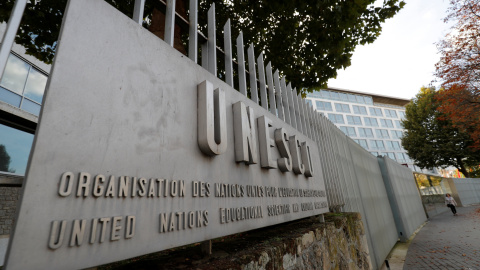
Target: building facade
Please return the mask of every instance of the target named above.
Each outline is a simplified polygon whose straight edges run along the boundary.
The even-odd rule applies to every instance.
[[[405,116],[405,106],[411,100],[405,99],[371,94],[337,88],[330,88],[322,90],[316,91],[307,95],[308,102],[319,112],[323,114],[347,135],[375,156],[381,155],[386,156],[406,166],[415,171],[421,171],[413,162],[409,157],[401,144],[401,138],[403,135],[403,128],[401,121]]]

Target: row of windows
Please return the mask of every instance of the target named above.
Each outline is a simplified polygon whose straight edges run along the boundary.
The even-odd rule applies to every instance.
[[[377,138],[388,139],[392,138],[395,139],[401,139],[403,135],[403,131],[394,130],[388,131],[390,130],[382,129],[375,129],[375,136]],[[374,138],[373,130],[370,128],[364,128],[358,127],[358,137],[369,138]],[[340,126],[340,129],[347,135],[351,137],[357,137],[357,134],[355,128],[356,127]]]
[[[393,121],[389,119],[380,119],[379,118],[381,127],[394,128],[394,124],[392,123],[395,123],[395,127],[399,129],[403,129],[403,126],[399,120],[395,120]],[[345,124],[344,118],[342,114],[336,114],[330,113],[329,115],[328,113],[328,117],[333,123],[340,124]],[[361,117],[357,116],[349,115],[347,115],[347,123],[351,125],[358,125],[362,126],[362,124]],[[379,127],[379,124],[377,118],[367,117],[363,117],[364,119],[364,125],[367,126],[375,127]]]
[[[0,82],[0,100],[31,113],[37,115],[39,114],[47,80],[47,76],[42,73],[18,57],[10,53],[3,76]]]
[[[411,159],[405,153],[401,153],[383,152],[369,152],[375,156],[381,155],[383,156],[387,156],[392,159],[403,163],[411,162]]]
[[[369,149],[374,150],[402,150],[402,149],[399,142],[397,141],[390,141],[374,140],[370,140],[370,148],[367,140],[363,139],[355,139],[354,141],[361,145],[364,149],[369,150]]]
[[[315,101],[316,109],[322,111],[333,111],[333,108],[331,102],[321,101]],[[336,112],[351,113],[350,106],[349,104],[338,103],[334,103],[335,109]],[[353,113],[359,115],[368,115],[367,110],[368,109],[364,106],[352,105]],[[383,117],[384,115],[381,108],[369,107],[370,115],[375,116]],[[398,118],[396,110],[383,109],[385,113],[385,117],[392,118]],[[403,110],[398,112],[401,118],[404,118],[404,114]]]
[[[342,93],[333,91],[323,90],[319,90],[321,91],[316,91],[307,95],[310,97],[321,98],[325,99],[341,101],[356,103],[363,104],[373,105],[373,101],[372,97],[368,96],[357,95],[346,93]]]

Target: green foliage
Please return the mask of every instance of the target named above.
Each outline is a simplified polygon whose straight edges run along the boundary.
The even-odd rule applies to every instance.
[[[356,45],[371,43],[380,35],[382,29],[381,25],[385,20],[394,16],[405,4],[403,0],[384,0],[383,7],[373,7],[374,0],[327,0],[277,1],[255,0],[233,0],[227,1],[209,0],[199,2],[199,20],[200,28],[205,34],[206,15],[211,3],[215,1],[217,32],[221,31],[227,19],[231,18],[232,36],[234,40],[242,29],[245,44],[255,43],[256,55],[263,51],[266,57],[265,63],[272,62],[272,68],[280,70],[295,87],[306,90],[326,86],[328,79],[336,77],[338,69],[349,67]],[[34,5],[29,2],[20,30],[17,35],[16,42],[25,46],[28,53],[47,63],[51,63],[56,49],[56,43],[66,0],[41,0]],[[107,0],[130,17],[133,9],[133,0],[118,1]],[[5,0],[0,3],[0,23],[7,20],[14,0]],[[147,1],[145,11],[146,17],[150,16],[153,6],[152,2]],[[188,7],[188,0],[177,0],[177,6]],[[218,38],[219,46],[223,42],[223,38]],[[185,13],[176,9],[180,14]]]
[[[473,142],[469,135],[454,127],[448,119],[437,110],[440,105],[436,97],[438,94],[435,89],[422,87],[420,91],[416,96],[406,107],[406,117],[403,121],[403,125],[405,129],[405,133],[402,139],[402,144],[411,158],[415,160],[415,164],[422,168],[446,167],[453,166],[457,168],[468,177],[467,166],[479,164],[480,158],[480,152],[476,151],[472,148]]]
[[[11,158],[7,151],[6,152],[6,147],[2,144],[0,144],[0,171],[7,172],[11,172],[11,170],[9,168],[11,160]]]

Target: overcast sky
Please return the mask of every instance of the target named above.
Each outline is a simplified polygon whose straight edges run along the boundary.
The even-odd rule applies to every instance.
[[[374,43],[357,47],[352,58],[352,65],[344,70],[339,70],[337,78],[329,80],[328,86],[403,98],[413,98],[422,86],[428,86],[434,78],[435,64],[439,59],[435,45],[450,29],[443,21],[449,5],[449,0],[406,0],[406,5],[398,14],[384,23],[381,34]]]

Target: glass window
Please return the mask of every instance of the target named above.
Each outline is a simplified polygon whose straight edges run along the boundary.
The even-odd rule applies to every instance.
[[[363,104],[365,103],[363,96],[358,96],[357,94],[356,98],[357,102]]]
[[[364,115],[368,115],[367,112],[366,107],[362,106],[352,105],[354,113],[357,114]]]
[[[393,110],[385,109],[385,113],[386,117],[395,118],[397,118],[397,115],[395,110]]]
[[[386,139],[390,138],[388,131],[389,130],[383,129],[376,129],[376,134],[377,138],[388,138]]]
[[[399,129],[403,129],[403,126],[399,120],[395,120],[395,127]]]
[[[334,100],[340,100],[339,93],[337,92],[330,91],[330,97]]]
[[[348,100],[351,102],[355,102],[356,104],[356,99],[355,95],[349,94],[348,95]]]
[[[406,118],[405,117],[405,112],[403,111],[398,111],[399,117],[402,119]]]
[[[400,143],[397,141],[386,141],[387,149],[390,150],[401,150]]]
[[[393,128],[393,124],[392,120],[388,119],[380,119],[380,123],[382,127],[384,127]]]
[[[322,97],[328,99],[330,99],[330,92],[325,90],[321,90],[320,92]]]
[[[352,137],[356,137],[356,132],[354,127],[341,126],[340,129],[348,136]]]
[[[403,136],[403,132],[401,131],[396,130],[392,130],[391,133],[392,134],[392,138],[399,139],[401,139]]]
[[[375,116],[379,116],[383,117],[382,109],[379,108],[369,107],[370,115]]]
[[[332,107],[331,102],[318,101],[316,101],[316,104],[317,110],[326,111],[333,111]]]
[[[348,99],[347,94],[343,93],[339,93],[340,99],[340,100],[344,101],[348,101]]]
[[[4,101],[5,102],[14,106],[19,107],[22,99],[21,95],[19,95],[13,92],[7,90],[2,87],[0,87],[0,100]]]
[[[19,94],[23,94],[23,91],[28,74],[30,67],[29,65],[19,58],[11,54],[10,53],[5,69],[4,74],[0,82],[0,86],[1,86],[9,90]]]
[[[355,139],[357,140],[353,140],[356,142],[365,149],[368,150],[368,145],[366,140],[364,139]]]
[[[312,100],[308,99],[305,99],[307,105],[310,105],[308,106],[313,107]]]
[[[31,68],[27,79],[26,86],[25,84],[24,96],[38,103],[41,103],[43,98],[44,92],[46,86],[47,80],[47,76],[46,76],[33,68]]]
[[[373,138],[373,134],[372,129],[368,128],[358,128],[359,132],[359,137]]]
[[[344,120],[343,115],[339,114],[328,114],[328,118],[334,123],[339,124],[345,124]]]
[[[335,110],[338,112],[351,113],[350,110],[350,108],[348,104],[337,103],[333,104],[335,105]]]
[[[347,115],[347,121],[349,125],[360,125],[360,126],[362,125],[361,118],[362,117],[357,116]]]
[[[364,122],[366,126],[369,126],[378,127],[378,123],[376,118],[366,117],[364,117]]]
[[[26,168],[32,144],[34,135],[0,124],[0,171],[8,172],[17,174],[24,175]]]
[[[364,96],[365,103],[371,105],[373,105],[373,101],[372,97]]]
[[[395,154],[391,152],[387,152],[386,154],[385,152],[386,156],[388,156],[390,159],[395,160],[396,160]]]
[[[377,156],[379,155],[378,152],[370,152],[372,155]]]
[[[385,148],[384,144],[382,140],[370,140],[370,145],[372,149],[377,150],[385,150]]]

